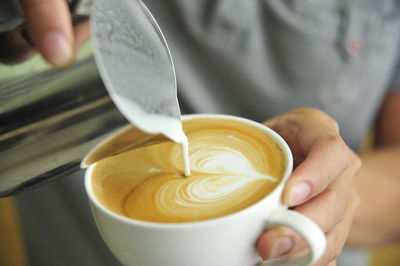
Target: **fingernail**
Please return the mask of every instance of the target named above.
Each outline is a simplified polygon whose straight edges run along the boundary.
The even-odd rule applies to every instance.
[[[292,242],[290,238],[288,237],[285,237],[278,239],[273,245],[268,257],[269,258],[275,258],[280,256],[288,252],[292,247]]]
[[[73,53],[72,52],[72,48],[69,44],[66,38],[60,33],[56,32],[52,32],[44,36],[43,42],[43,50],[45,58],[52,64],[56,66],[65,66],[71,61]]]
[[[311,193],[311,189],[310,185],[306,182],[301,181],[299,182],[294,184],[289,192],[288,198],[286,203],[291,206],[302,203],[310,194]]]

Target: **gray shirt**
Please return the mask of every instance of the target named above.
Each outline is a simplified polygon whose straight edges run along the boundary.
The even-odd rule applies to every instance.
[[[324,110],[339,122],[344,140],[356,150],[365,133],[371,126],[388,87],[400,91],[400,81],[395,68],[399,45],[400,17],[398,2],[394,0],[257,0],[168,0],[162,1],[148,0],[147,4],[161,26],[169,44],[176,67],[180,101],[183,112],[222,113],[238,115],[260,121],[297,107],[315,107]],[[18,197],[31,266],[118,265],[101,240],[92,220],[84,194],[82,172],[23,194]],[[351,265],[365,265],[352,260]]]
[[[172,0],[168,1],[148,1],[166,35],[175,62],[181,103],[188,112],[228,113],[243,116],[260,121],[297,107],[311,107],[320,108],[335,118],[341,126],[342,136],[351,147],[357,148],[360,140],[371,124],[390,81],[398,53],[400,23],[399,11],[397,1],[376,1],[372,0],[354,1],[323,0],[279,1],[247,1],[233,0],[225,1]]]

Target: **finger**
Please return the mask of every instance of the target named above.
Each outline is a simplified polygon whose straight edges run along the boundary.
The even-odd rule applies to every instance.
[[[306,157],[314,146],[316,142],[322,139],[328,139],[339,135],[339,128],[337,123],[325,113],[317,109],[309,108],[300,108],[288,112],[264,122],[264,124],[275,131],[284,138],[290,147],[294,158],[294,164],[296,168]]]
[[[298,164],[304,160],[307,154],[298,143],[299,143],[298,137],[299,133],[299,126],[297,126],[296,119],[292,119],[292,115],[286,114],[282,115],[263,122],[263,124],[276,132],[284,139],[289,146],[291,150],[294,160],[294,165],[296,168]]]
[[[8,64],[13,64],[21,62],[27,60],[35,54],[35,51],[33,47],[27,43],[21,34],[20,30],[13,30],[1,33],[0,34],[0,62]]]
[[[295,232],[288,228],[281,226],[270,229],[261,235],[257,242],[256,247],[259,254],[263,259],[266,259],[278,257],[291,253],[294,249],[293,247],[293,243],[298,242],[300,238]]]
[[[340,135],[323,139],[319,141],[312,147],[310,152],[304,161],[297,167],[288,181],[284,189],[283,198],[284,203],[290,206],[295,206],[305,202],[317,195],[326,189],[336,177],[340,175],[353,163],[357,169],[360,165],[360,161],[349,149],[340,137]]]
[[[339,223],[343,218],[348,196],[346,199],[342,199],[333,189],[328,189],[317,197],[302,205],[294,209],[311,219],[320,227],[323,232],[328,232]],[[294,231],[287,227],[281,226],[270,229],[261,236],[258,243],[258,249],[262,257],[269,258],[280,256],[288,252],[294,253],[307,247],[307,245],[303,238]]]
[[[299,212],[313,220],[321,229],[324,233],[331,231],[336,225],[342,221],[349,204],[350,198],[355,192],[351,189],[352,185],[352,177],[355,173],[354,167],[349,167],[342,175],[335,180],[329,188],[319,195],[306,203],[295,208],[294,210]],[[261,256],[276,256],[276,254],[282,254],[289,251],[294,252],[304,249],[307,246],[304,240],[296,233],[292,230],[286,227],[276,227],[263,234],[259,241],[258,245]],[[281,242],[282,242],[286,245],[284,247]],[[287,243],[289,239],[291,243]],[[285,241],[280,240],[285,239]]]
[[[328,266],[336,266],[337,265],[336,260],[332,262],[327,265]]]
[[[300,148],[307,154],[316,141],[322,137],[333,135],[339,135],[339,127],[336,121],[320,110],[313,108],[300,108],[288,112],[264,122],[265,125],[276,131],[286,140],[293,143],[297,143]]]
[[[88,40],[90,36],[90,25],[88,21],[85,21],[74,26],[75,45],[77,51],[79,51],[80,46]]]
[[[72,33],[71,17],[67,5],[67,1],[63,0],[20,0],[24,11],[28,32],[35,47],[49,63],[57,67],[63,67],[73,62],[74,57],[73,32]]]
[[[257,249],[261,257],[265,259],[273,258],[281,256],[292,256],[299,253],[303,253],[307,246],[302,238],[292,230],[286,227],[276,227],[276,228],[269,230],[260,237],[257,243]],[[329,262],[337,258],[340,253],[348,234],[354,214],[359,202],[355,193],[352,193],[350,203],[343,216],[344,218],[334,227],[327,234],[327,250],[317,265],[325,265]]]
[[[352,184],[353,184],[353,178],[358,170],[357,166],[352,165],[348,168],[338,177],[335,180],[329,187],[316,197],[305,203],[295,208],[294,209],[316,222],[324,232],[328,232],[337,224],[341,222],[348,207],[348,205],[353,194],[355,194]]]
[[[341,253],[350,230],[354,215],[359,204],[359,198],[354,192],[350,201],[349,208],[346,209],[346,212],[343,220],[327,234],[327,249],[323,256],[319,260],[314,266],[324,266],[331,262],[335,260],[339,257]]]

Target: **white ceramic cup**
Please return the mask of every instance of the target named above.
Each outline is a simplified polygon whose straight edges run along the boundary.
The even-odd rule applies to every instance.
[[[307,265],[319,259],[324,252],[326,245],[326,240],[323,232],[313,221],[299,213],[289,210],[281,201],[284,186],[292,171],[293,163],[291,151],[283,139],[275,132],[263,125],[247,119],[232,116],[204,114],[206,115],[189,115],[183,116],[184,120],[199,118],[217,118],[235,120],[243,123],[272,137],[280,146],[285,154],[286,168],[284,175],[278,186],[264,198],[255,204],[233,214],[209,220],[183,223],[158,223],[141,221],[125,217],[112,212],[99,203],[93,192],[91,184],[93,165],[88,168],[85,175],[85,186],[93,214],[99,230],[104,240],[112,252],[124,265],[141,266],[243,266],[266,265]],[[308,244],[310,252],[301,256],[274,259],[263,262],[255,248],[257,240],[264,230],[279,225],[288,226],[301,235]]]

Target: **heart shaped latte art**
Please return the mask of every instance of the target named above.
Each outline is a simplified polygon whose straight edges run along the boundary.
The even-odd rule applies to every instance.
[[[281,177],[284,166],[283,154],[280,148],[268,136],[257,131],[253,132],[234,123],[230,127],[226,125],[214,125],[206,130],[200,129],[185,122],[185,130],[189,139],[189,150],[192,175],[188,177],[182,177],[183,168],[181,162],[181,153],[178,145],[171,143],[163,143],[126,153],[111,159],[107,162],[107,166],[95,167],[102,172],[95,175],[102,176],[101,184],[98,188],[98,198],[105,199],[105,194],[109,194],[107,198],[112,200],[104,200],[111,209],[126,216],[141,220],[157,222],[179,222],[203,220],[223,216],[241,210],[259,201],[274,189]]]

